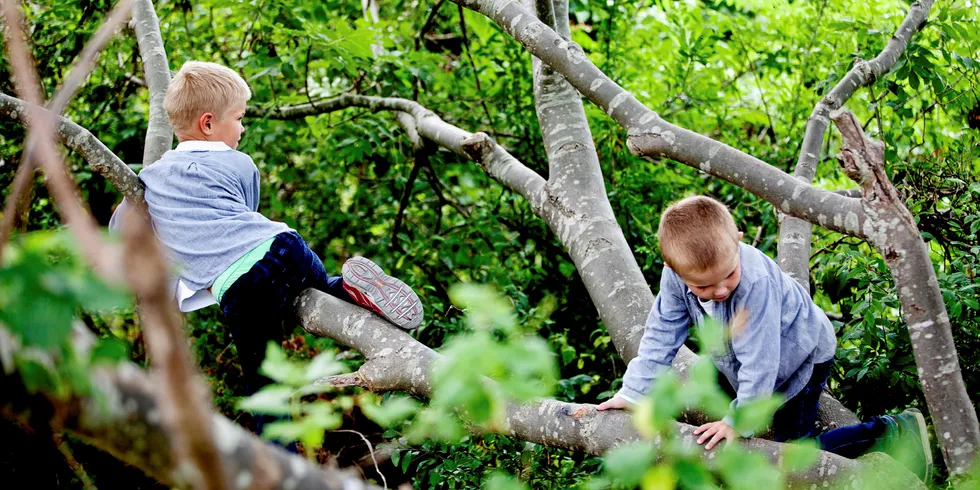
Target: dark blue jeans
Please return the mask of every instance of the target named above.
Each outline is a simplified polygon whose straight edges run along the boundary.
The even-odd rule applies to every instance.
[[[813,372],[809,381],[799,393],[787,401],[774,415],[773,426],[774,440],[782,442],[815,437],[822,449],[848,458],[855,458],[865,453],[885,434],[886,422],[882,417],[874,416],[867,422],[834,429],[819,435],[816,428],[817,416],[820,403],[820,396],[826,384],[833,361],[814,365]],[[723,375],[718,377],[722,388],[733,397],[734,391]]]
[[[280,342],[284,336],[283,321],[294,317],[293,300],[304,290],[312,287],[350,302],[351,298],[344,289],[341,277],[332,277],[327,274],[321,262],[297,232],[287,232],[276,235],[269,252],[231,285],[222,298],[220,306],[237,348],[246,395],[251,395],[272,381],[258,373],[269,341]],[[259,433],[262,425],[270,420],[261,416],[256,418],[251,429]]]

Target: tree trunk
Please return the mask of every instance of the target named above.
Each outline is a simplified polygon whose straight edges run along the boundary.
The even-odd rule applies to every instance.
[[[133,22],[144,70],[144,79],[148,87],[150,100],[150,109],[143,160],[145,167],[160,159],[165,152],[170,150],[173,142],[173,130],[162,105],[171,77],[166,51],[159,29],[159,21],[151,0],[135,0],[133,10]]]
[[[855,117],[849,112],[838,111],[831,116],[841,133],[844,145],[837,157],[848,176],[860,184],[864,193],[863,203],[870,218],[867,222],[869,241],[883,256],[898,289],[904,317],[908,326],[919,376],[947,467],[952,477],[962,476],[974,464],[980,432],[977,415],[967,394],[952,336],[950,322],[942,298],[928,248],[923,241],[913,218],[884,171],[884,144],[866,137]]]

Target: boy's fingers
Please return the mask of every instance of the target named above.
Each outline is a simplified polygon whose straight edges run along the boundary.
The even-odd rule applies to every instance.
[[[698,444],[701,444],[706,440],[717,432],[717,431],[716,427],[712,426],[706,429],[703,434],[698,440]]]
[[[706,446],[705,444],[705,450],[709,450],[711,449],[722,440],[726,438],[727,436],[724,431],[717,431],[714,435],[710,441]]]

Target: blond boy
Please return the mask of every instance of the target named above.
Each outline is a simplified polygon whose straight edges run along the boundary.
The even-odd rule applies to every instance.
[[[644,396],[659,375],[668,369],[686,338],[690,324],[700,325],[707,315],[728,326],[739,311],[746,322],[728,333],[726,350],[711,354],[724,387],[735,395],[730,413],[721,420],[702,425],[694,432],[709,450],[721,441],[753,434],[735,434],[732,421],[734,408],[754,399],[779,393],[787,400],[773,418],[774,439],[782,441],[814,436],[821,391],[829,374],[836,348],[835,333],[825,313],[813,303],[806,290],[781,270],[775,262],[755,248],[740,242],[742,236],[726,206],[706,196],[694,196],[670,205],[663,214],[657,233],[665,265],[659,292],[646,324],[638,354],[629,364],[619,393],[599,405],[598,410],[627,408]],[[853,458],[880,445],[888,445],[900,438],[920,444],[911,466],[924,479],[932,463],[923,415],[913,410],[894,416],[873,417],[869,422],[834,430],[817,436],[822,449]]]
[[[169,151],[156,163],[143,169],[138,176],[145,186],[145,198],[156,234],[180,269],[175,294],[181,311],[189,311],[218,303],[237,345],[246,392],[250,394],[269,381],[257,373],[268,342],[280,338],[282,319],[291,316],[293,300],[302,290],[312,287],[374,311],[403,329],[417,328],[423,315],[421,303],[412,288],[384,273],[374,262],[355,256],[344,264],[341,277],[329,277],[320,260],[297,233],[283,223],[271,221],[258,212],[260,174],[249,156],[236,150],[245,131],[243,121],[251,91],[245,81],[232,69],[213,63],[193,61],[185,63],[173,78],[163,103],[179,143],[176,149]]]

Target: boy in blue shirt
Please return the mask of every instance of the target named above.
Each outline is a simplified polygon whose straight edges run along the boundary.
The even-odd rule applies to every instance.
[[[415,329],[423,318],[423,308],[416,293],[403,282],[384,273],[380,267],[364,257],[353,257],[344,263],[341,276],[332,278],[298,233],[282,223],[272,221],[258,213],[260,173],[249,156],[236,150],[245,129],[242,122],[251,93],[245,81],[234,71],[218,64],[192,61],[184,64],[175,76],[165,96],[164,106],[179,142],[177,148],[140,172],[139,178],[145,185],[145,198],[155,232],[179,270],[175,293],[180,311],[190,311],[219,303],[237,348],[247,394],[251,394],[270,381],[257,373],[269,340],[281,341],[282,320],[292,315],[294,298],[306,288],[314,288],[371,310],[402,329]]]
[[[815,436],[820,395],[830,371],[837,343],[830,321],[802,286],[782,271],[774,261],[755,248],[740,242],[742,236],[726,206],[706,196],[694,196],[672,204],[663,214],[657,233],[665,265],[659,291],[647,321],[637,356],[629,364],[618,394],[598,406],[598,410],[628,408],[645,395],[658,376],[670,367],[692,324],[700,325],[706,316],[730,327],[726,350],[711,355],[724,389],[735,394],[732,409],[751,400],[781,392],[786,401],[773,417],[774,440],[785,441]],[[816,437],[822,449],[852,458],[877,448],[890,449],[898,439],[915,444],[912,458],[903,457],[920,479],[928,478],[932,462],[924,418],[917,410],[911,410],[895,416],[872,417],[870,422],[832,430]],[[694,431],[709,450],[723,439],[731,441],[740,436],[734,431],[731,412],[720,421],[704,424]],[[738,315],[747,321],[732,321]]]

